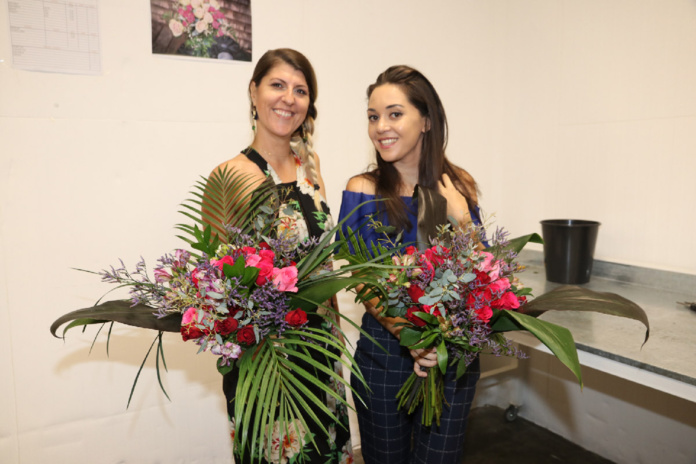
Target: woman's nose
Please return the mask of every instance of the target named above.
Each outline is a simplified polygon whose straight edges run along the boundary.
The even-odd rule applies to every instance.
[[[380,118],[377,123],[377,131],[381,133],[386,131],[390,129],[388,122],[385,118]]]
[[[283,98],[283,102],[289,105],[292,105],[295,101],[295,97],[293,91],[289,89],[289,90],[284,93]]]

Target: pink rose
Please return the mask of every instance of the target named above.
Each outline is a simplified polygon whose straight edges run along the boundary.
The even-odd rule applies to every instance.
[[[500,263],[495,258],[493,254],[484,251],[479,253],[479,255],[484,256],[484,260],[478,264],[477,269],[488,274],[492,280],[498,279],[500,271]]]
[[[182,317],[182,325],[187,325],[192,323],[193,322],[198,322],[197,318],[197,314],[198,310],[196,308],[190,307],[184,313]]]
[[[489,288],[492,293],[501,293],[509,289],[511,285],[507,278],[500,278],[496,280],[489,285]]]
[[[293,266],[289,266],[281,269],[273,268],[273,283],[279,291],[288,292],[297,292],[298,288],[296,287],[298,272],[297,268]]]
[[[182,317],[182,324],[180,332],[184,341],[192,339],[196,339],[205,335],[196,325],[198,321],[197,316],[198,310],[192,307],[187,309],[184,313]]]

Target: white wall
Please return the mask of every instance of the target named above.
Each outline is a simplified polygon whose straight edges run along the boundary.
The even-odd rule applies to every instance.
[[[146,367],[129,411],[124,411],[130,385],[151,338],[134,329],[116,330],[107,362],[103,335],[88,357],[92,334],[71,333],[66,344],[49,336],[47,327],[62,312],[91,305],[106,289],[95,277],[70,268],[98,270],[121,259],[132,266],[141,254],[153,265],[158,256],[180,244],[171,226],[181,220],[176,209],[197,177],[250,143],[246,89],[252,64],[172,59],[150,54],[149,1],[101,0],[100,11],[104,75],[94,77],[30,72],[12,69],[7,19],[7,1],[0,2],[0,246],[0,454],[5,462],[226,462],[229,456],[224,405],[212,359],[169,336],[165,341],[170,371],[165,380],[172,403],[157,392],[154,368]],[[316,143],[332,209],[339,208],[341,190],[350,175],[360,172],[371,156],[365,129],[365,89],[388,64],[407,63],[419,68],[432,80],[445,103],[450,122],[450,157],[475,175],[483,192],[482,205],[515,235],[538,230],[540,219],[559,217],[595,219],[602,222],[596,258],[696,274],[696,249],[693,241],[696,159],[696,7],[694,0],[507,0],[469,1],[355,0],[347,3],[316,0],[257,0],[252,3],[255,60],[268,48],[293,47],[303,51],[315,64],[320,86]]]

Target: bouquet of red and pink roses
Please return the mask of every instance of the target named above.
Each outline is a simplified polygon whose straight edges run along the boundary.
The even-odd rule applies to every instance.
[[[279,227],[281,213],[290,214],[279,200],[285,193],[267,183],[254,189],[248,177],[224,170],[199,183],[194,194],[198,199],[184,203],[184,214],[195,221],[194,225],[180,224],[176,227],[187,234],[181,238],[191,245],[191,251],[180,249],[161,257],[151,276],[142,260],[131,273],[124,265],[100,272],[103,281],[130,289],[130,299],[101,302],[92,307],[70,312],[56,320],[50,329],[55,336],[61,324],[68,323],[62,334],[73,327],[118,322],[158,331],[156,357],[158,380],[160,359],[164,363],[162,332],[179,332],[184,340],[196,343],[200,352],[209,351],[218,357],[217,368],[223,375],[236,369],[235,413],[231,420],[242,432],[235,436],[235,454],[249,453],[258,458],[260,449],[272,449],[273,430],[286,432],[291,429],[309,430],[308,422],[313,422],[330,436],[319,414],[337,421],[335,412],[327,406],[326,398],[334,398],[337,407],[350,407],[341,392],[350,386],[335,366],[344,365],[357,379],[363,379],[352,363],[352,357],[343,342],[338,320],[341,315],[328,302],[340,289],[366,283],[378,294],[384,295],[371,270],[376,265],[365,261],[334,271],[332,259],[336,249],[347,246],[341,240],[331,243],[338,227],[327,231],[319,238],[302,238],[293,226]],[[313,442],[312,434],[307,434],[303,443]]]
[[[441,226],[430,247],[421,251],[412,246],[407,247],[404,253],[392,257],[394,265],[401,266],[400,270],[391,273],[381,281],[389,296],[388,307],[382,312],[385,316],[406,318],[400,333],[401,344],[412,349],[436,347],[438,367],[429,370],[427,380],[412,374],[398,394],[399,405],[411,412],[423,402],[423,424],[431,425],[433,417],[439,423],[443,405],[444,374],[449,365],[455,365],[458,378],[483,350],[504,355],[522,355],[501,334],[492,331],[490,323],[496,313],[518,309],[526,300],[529,290],[521,287],[513,275],[523,269],[514,260],[514,251],[500,247],[505,233],[499,232],[494,238],[493,252],[480,250],[481,246],[477,240],[478,232],[474,227],[453,229],[449,226]]]
[[[429,369],[427,378],[411,375],[398,393],[399,408],[404,407],[411,413],[422,403],[422,422],[429,426],[435,418],[438,425],[443,409],[444,375],[448,368],[455,368],[458,379],[480,353],[525,357],[504,335],[503,331],[526,330],[539,339],[574,373],[582,385],[579,361],[571,333],[565,328],[536,318],[549,309],[587,310],[634,318],[648,324],[647,318],[641,308],[617,295],[593,292],[584,288],[565,286],[527,302],[532,290],[522,286],[514,275],[524,269],[516,260],[517,254],[529,241],[541,243],[541,239],[536,233],[508,241],[506,232],[498,228],[491,240],[491,245],[484,250],[481,241],[485,234],[482,228],[470,224],[464,227],[439,226],[430,247],[421,251],[409,245],[403,253],[392,257],[393,264],[400,268],[379,280],[388,292],[388,306],[383,309],[382,315],[404,318],[400,335],[400,344],[411,349],[436,349],[437,367]]]

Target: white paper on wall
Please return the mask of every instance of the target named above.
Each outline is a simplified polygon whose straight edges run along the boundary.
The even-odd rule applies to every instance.
[[[98,0],[8,0],[10,41],[12,46],[12,61],[15,68],[28,70],[77,74],[101,74],[101,60],[98,6]]]

